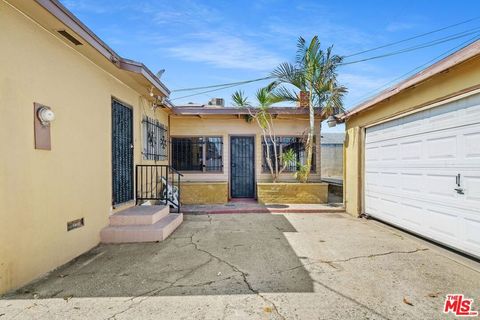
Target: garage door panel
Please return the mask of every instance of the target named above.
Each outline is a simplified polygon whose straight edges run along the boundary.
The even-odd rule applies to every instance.
[[[480,172],[471,172],[469,173],[465,173],[462,177],[465,186],[464,191],[465,195],[464,196],[465,200],[469,201],[476,205],[476,207],[480,209]]]
[[[480,94],[389,122],[367,129],[365,143],[365,212],[373,216],[471,254],[480,257]],[[460,174],[460,186],[457,185],[457,174]],[[455,188],[463,189],[464,194],[458,193]]]
[[[380,151],[381,157],[382,160],[385,161],[395,160],[399,158],[399,149],[397,144],[387,144],[389,145],[384,145],[382,146]]]
[[[430,195],[436,196],[442,198],[446,198],[453,199],[457,196],[454,191],[456,178],[456,174],[452,173],[448,174],[449,173],[439,173],[437,174],[425,174],[424,178],[426,189],[426,193]]]
[[[458,220],[458,216],[451,212],[455,212],[442,207],[436,206],[430,206],[427,210],[428,222],[429,220],[428,226],[434,233],[438,233],[442,235],[442,237],[446,236],[455,240],[456,235],[458,234],[457,229]]]
[[[427,140],[425,145],[426,149],[426,158],[429,159],[437,159],[435,160],[444,159],[452,159],[456,158],[457,154],[457,140],[455,135],[450,135],[448,136],[439,137],[435,138],[431,138]]]
[[[382,172],[380,178],[382,183],[382,187],[386,188],[392,191],[396,190],[397,189],[401,187],[399,176],[400,175],[395,172]]]
[[[403,220],[408,224],[412,225],[416,230],[423,225],[425,218],[425,213],[421,202],[405,199],[402,203],[402,213],[401,215]]]
[[[382,213],[386,213],[384,214],[391,217],[389,218],[395,221],[400,220],[398,214],[401,210],[399,199],[393,196],[390,196],[386,195],[382,197],[381,196],[380,200],[382,204],[381,206],[382,210]]]
[[[423,174],[419,173],[412,173],[404,172],[402,173],[401,174],[401,188],[403,191],[410,192],[419,193],[417,192],[422,192],[424,180],[423,178]]]
[[[379,153],[380,155],[380,148],[378,147],[373,147],[366,148],[365,157],[367,160],[371,162],[378,161],[380,160]]]
[[[464,219],[463,224],[464,233],[463,233],[465,236],[465,240],[471,247],[480,246],[480,219]]]
[[[463,144],[465,152],[465,158],[470,159],[480,159],[480,132],[475,132],[473,133],[468,133],[463,135]]]
[[[422,141],[420,140],[414,139],[416,140],[401,143],[401,159],[404,160],[418,160],[422,158]]]

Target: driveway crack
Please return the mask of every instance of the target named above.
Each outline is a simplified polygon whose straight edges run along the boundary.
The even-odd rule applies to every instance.
[[[281,271],[281,273],[291,271],[309,265],[320,263],[327,264],[333,268],[338,269],[333,263],[339,263],[348,262],[352,260],[362,259],[367,258],[371,258],[389,255],[394,254],[411,254],[423,251],[430,250],[427,248],[416,248],[418,249],[407,251],[390,251],[386,252],[367,255],[363,255],[350,257],[345,259],[330,260],[316,259],[309,262]]]
[[[223,259],[207,250],[203,249],[199,247],[198,243],[194,242],[193,239],[196,234],[194,233],[191,237],[191,243],[197,251],[203,252],[207,254],[218,261],[227,265],[234,271],[241,275],[242,279],[249,291],[250,291],[262,299],[266,303],[272,306],[274,312],[279,318],[284,320],[286,319],[279,311],[278,307],[274,302],[263,295],[257,290],[253,288],[252,284],[247,279],[248,274],[240,269],[229,261]]]

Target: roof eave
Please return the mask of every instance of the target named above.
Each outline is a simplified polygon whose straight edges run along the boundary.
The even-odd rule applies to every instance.
[[[230,107],[218,108],[194,107],[191,108],[187,107],[174,107],[173,111],[177,115],[189,116],[214,115],[248,115],[249,111],[244,108],[228,108]],[[304,115],[308,116],[309,113],[307,109],[303,109],[290,107],[276,107],[269,108],[272,115],[282,115],[289,116],[287,115],[295,116]],[[316,112],[317,115],[320,116],[322,112]]]
[[[141,75],[165,96],[169,96],[170,92],[166,86],[158,79],[153,72],[144,65],[142,63],[127,59],[121,57],[103,41],[97,36],[84,24],[76,17],[64,6],[57,0],[35,0],[36,2],[65,25],[76,33],[81,37],[107,59],[123,70],[133,72]]]

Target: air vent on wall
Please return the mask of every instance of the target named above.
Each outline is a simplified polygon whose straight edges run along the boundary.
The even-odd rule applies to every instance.
[[[59,33],[64,37],[74,44],[74,45],[78,46],[83,44],[79,41],[69,33],[65,30],[58,30],[58,34]]]
[[[79,228],[84,226],[84,218],[80,218],[72,221],[67,222],[67,231],[70,231],[74,229]]]

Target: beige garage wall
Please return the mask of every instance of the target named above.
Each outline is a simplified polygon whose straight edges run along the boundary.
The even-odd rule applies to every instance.
[[[134,108],[135,134],[135,163],[141,162],[140,120],[144,111],[153,115],[147,101],[134,91],[27,18],[4,2],[0,1],[0,168],[0,293],[19,286],[66,262],[98,244],[100,230],[107,224],[111,206],[111,102],[112,95]],[[52,151],[34,150],[33,129],[33,102],[41,103],[51,107],[57,117],[51,127]],[[84,227],[67,232],[66,222],[83,217],[86,223]],[[160,111],[155,111],[162,122],[167,123],[167,116]]]
[[[351,116],[346,122],[346,127],[344,189],[346,211],[356,217],[363,212],[363,167],[364,137],[365,127],[395,117],[426,107],[450,97],[477,89],[480,85],[480,57],[476,57],[435,76],[422,83],[408,89],[378,104],[367,110]]]
[[[176,116],[171,116],[171,136],[219,136],[223,137],[223,159],[224,169],[222,173],[192,173],[184,172],[184,181],[229,181],[229,176],[230,152],[229,137],[233,135],[255,135],[255,164],[257,181],[271,181],[271,174],[262,172],[261,161],[262,152],[261,149],[261,131],[254,122],[248,123],[242,118],[234,118],[231,116],[219,116],[207,118]],[[278,119],[274,121],[275,130],[276,136],[302,136],[308,127],[308,119],[304,118],[297,118],[295,119]],[[292,173],[283,173],[281,179],[285,181],[295,180]],[[319,180],[320,174],[312,174],[310,179],[313,181]],[[320,155],[316,156],[316,167],[320,169]],[[319,139],[316,139],[317,146],[316,147],[319,151]],[[319,122],[315,126],[319,131]],[[319,132],[317,131],[317,137]]]

